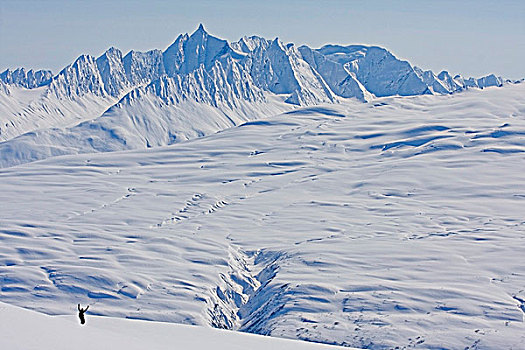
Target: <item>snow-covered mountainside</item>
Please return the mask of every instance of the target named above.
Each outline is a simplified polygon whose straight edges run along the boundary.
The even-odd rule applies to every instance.
[[[446,71],[437,75],[412,66],[409,62],[400,60],[383,48],[358,45],[350,46],[328,45],[318,49],[282,43],[279,39],[269,40],[256,36],[243,38],[233,43],[211,36],[202,25],[193,33],[180,35],[165,51],[155,50],[145,52],[131,51],[125,55],[117,48],[110,48],[98,58],[84,54],[53,77],[50,71],[7,70],[0,75],[0,165],[5,167],[59,155],[143,148],[170,144],[219,131],[239,124],[303,106],[342,102],[348,99],[365,102],[378,97],[399,95],[448,94],[468,89],[503,85],[502,79],[493,75],[479,79],[465,79],[458,75],[452,78]]]
[[[87,326],[80,326],[73,307],[70,316],[53,317],[5,304],[0,302],[0,324],[2,324],[2,333],[0,339],[0,348],[8,350],[39,350],[43,349],[66,350],[73,348],[77,350],[105,349],[120,350],[142,350],[146,349],[165,350],[180,349],[211,350],[339,350],[343,348],[328,345],[274,338],[207,328],[137,320],[129,320],[114,318],[100,317],[87,315]]]
[[[519,349],[525,346],[524,202],[525,191],[525,84],[510,84],[498,89],[472,90],[459,94],[437,96],[383,97],[366,104],[349,101],[302,107],[262,120],[250,121],[219,133],[168,146],[120,152],[71,155],[0,169],[0,300],[51,314],[70,315],[78,303],[89,304],[93,315],[204,325],[265,335],[372,349],[408,348],[437,349]],[[153,85],[138,90],[143,97]],[[158,100],[151,100],[152,111]]]

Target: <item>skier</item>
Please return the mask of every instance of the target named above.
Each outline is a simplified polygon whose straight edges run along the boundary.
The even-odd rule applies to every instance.
[[[80,304],[78,304],[79,318],[82,325],[85,324],[85,320],[84,313],[89,309],[89,305],[84,309],[83,310],[80,306]]]

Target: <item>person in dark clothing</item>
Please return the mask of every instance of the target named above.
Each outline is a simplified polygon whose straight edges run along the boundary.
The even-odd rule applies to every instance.
[[[80,306],[80,304],[78,304],[79,318],[82,325],[85,324],[85,318],[84,313],[89,309],[89,305],[84,309],[83,310]]]

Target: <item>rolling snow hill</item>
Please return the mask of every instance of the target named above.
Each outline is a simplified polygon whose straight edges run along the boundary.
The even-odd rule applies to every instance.
[[[286,109],[283,95],[292,86],[305,88],[301,79],[271,96],[268,90],[280,75],[270,78],[247,77],[266,99],[279,96],[286,112],[258,120],[233,120],[236,127],[176,144],[129,151],[67,155],[0,169],[0,301],[55,315],[68,315],[77,303],[88,304],[93,315],[203,325],[265,335],[371,349],[412,348],[516,349],[525,346],[524,202],[525,194],[525,84],[507,84],[501,88],[473,89],[460,94],[378,97],[369,103],[348,100]],[[271,50],[305,51],[251,37],[231,46],[210,39],[208,50],[223,60],[244,60],[253,50],[254,64]],[[132,92],[93,124],[131,103],[144,104],[143,96],[161,96],[175,78],[168,76]],[[374,59],[387,53],[368,48],[342,50],[336,47],[319,50],[335,64],[350,59],[359,61],[374,51]],[[184,43],[193,39],[182,37],[170,59],[176,70],[191,70],[197,63],[183,64]],[[198,67],[220,67],[199,49]],[[327,62],[314,55],[315,64],[325,67],[316,73],[331,71]],[[364,64],[361,73],[351,72],[356,84],[361,74],[376,69]],[[194,108],[215,108],[209,100]],[[305,67],[299,59],[290,68]],[[150,100],[152,113],[157,100]]]

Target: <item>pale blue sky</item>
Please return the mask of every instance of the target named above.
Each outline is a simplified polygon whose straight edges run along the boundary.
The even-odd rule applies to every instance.
[[[111,46],[119,48],[125,53],[131,49],[146,50],[155,48],[164,49],[181,33],[193,32],[201,21],[210,33],[229,40],[236,40],[243,36],[256,34],[269,38],[279,37],[282,41],[319,47],[326,43],[353,44],[372,44],[386,47],[397,56],[423,68],[438,72],[445,69],[452,73],[479,76],[493,72],[514,79],[525,77],[525,0],[519,0],[408,1],[276,0],[257,1],[243,0],[142,1],[128,0],[106,1],[96,0],[82,1],[78,0],[58,1],[0,0],[0,72],[9,67],[46,68],[57,72],[83,53],[98,55]]]

